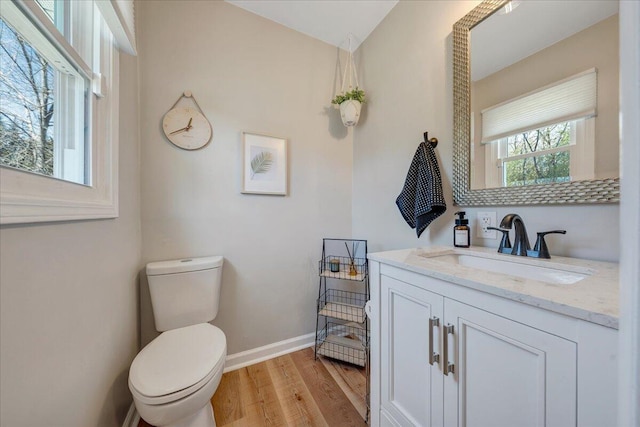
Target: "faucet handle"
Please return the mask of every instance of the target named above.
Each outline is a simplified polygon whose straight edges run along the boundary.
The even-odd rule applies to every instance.
[[[566,230],[551,230],[553,231],[539,232],[537,234],[537,239],[533,250],[538,258],[544,258],[548,259],[551,258],[546,243],[545,239],[545,235],[550,234],[566,234]]]
[[[498,228],[496,227],[487,227],[488,230],[494,230],[502,232],[502,237],[498,250],[499,253],[510,253],[512,252],[510,250],[507,252],[503,251],[503,249],[511,249],[512,248],[511,243],[509,237],[509,229]]]

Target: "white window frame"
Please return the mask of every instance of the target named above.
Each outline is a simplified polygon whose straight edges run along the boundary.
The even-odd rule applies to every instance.
[[[505,163],[524,158],[538,157],[546,154],[569,151],[570,155],[570,181],[594,179],[595,175],[595,117],[571,121],[571,140],[569,145],[513,156],[507,156],[508,135],[485,145],[485,188],[506,187],[505,176]]]
[[[91,152],[90,177],[91,186],[83,185],[5,167],[0,167],[0,224],[7,224],[113,218],[117,217],[119,212],[118,199],[118,154],[119,56],[112,33],[102,30],[101,35],[100,69],[94,74],[100,82],[93,87],[100,88],[100,97],[93,94],[89,95],[90,127],[88,148]],[[27,14],[42,25],[48,37],[62,47],[69,45],[59,33],[46,15],[34,1],[30,0],[14,1]],[[72,57],[78,54],[66,51]]]
[[[582,72],[487,108],[481,111],[481,142],[484,146],[485,172],[484,178],[485,188],[506,188],[504,163],[508,160],[512,161],[520,158],[535,157],[555,152],[570,151],[570,181],[595,179],[595,118],[597,114],[597,69],[592,68]],[[571,142],[569,146],[515,156],[507,157],[506,145],[509,137],[535,129],[539,129],[562,122],[571,122]]]

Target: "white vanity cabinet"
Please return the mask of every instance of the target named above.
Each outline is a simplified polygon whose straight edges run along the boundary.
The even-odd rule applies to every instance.
[[[382,295],[381,302],[385,306],[379,311],[381,324],[380,335],[380,394],[381,409],[402,425],[437,426],[443,425],[443,383],[444,377],[438,368],[438,363],[429,359],[429,351],[438,352],[438,348],[434,348],[438,336],[437,327],[429,322],[429,319],[442,319],[444,297],[389,277],[381,277],[380,289]]]
[[[530,426],[614,426],[616,410],[616,330],[495,296],[443,280],[378,262],[370,262],[371,282],[371,426],[521,427]]]
[[[576,403],[577,393],[576,372],[577,358],[576,343],[526,325],[450,299],[445,299],[444,326],[453,327],[449,336],[450,357],[441,364],[454,363],[454,370],[445,380],[445,426],[516,426],[521,427],[550,426],[563,427],[576,425]]]

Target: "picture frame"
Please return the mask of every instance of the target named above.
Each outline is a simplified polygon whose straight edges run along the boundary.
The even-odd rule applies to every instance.
[[[243,132],[243,157],[242,194],[278,195],[286,197],[288,189],[287,139],[261,134]]]

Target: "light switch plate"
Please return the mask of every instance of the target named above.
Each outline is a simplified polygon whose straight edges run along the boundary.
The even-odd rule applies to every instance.
[[[481,238],[490,239],[497,239],[497,230],[487,230],[487,227],[496,227],[497,219],[496,212],[477,212],[477,218],[476,223],[477,237]]]

